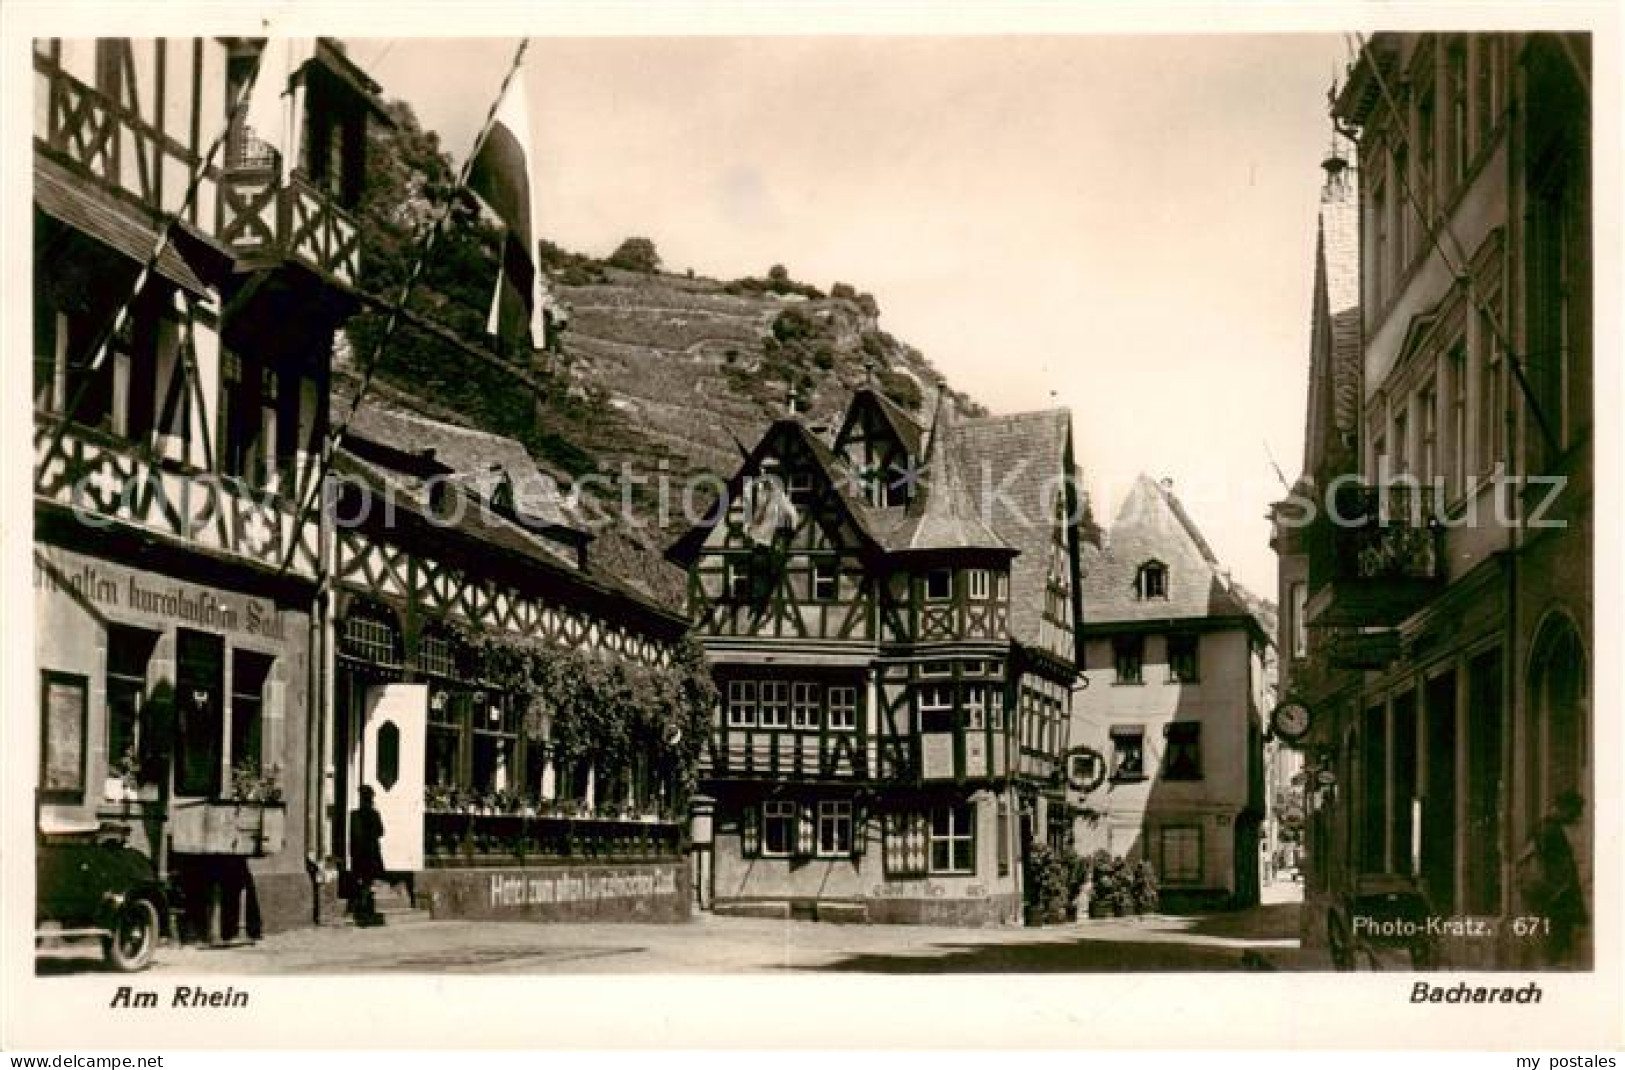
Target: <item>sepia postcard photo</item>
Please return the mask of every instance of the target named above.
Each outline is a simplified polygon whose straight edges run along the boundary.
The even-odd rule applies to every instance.
[[[4,1032],[8,1048],[734,1046],[1615,1048],[1619,1046],[1619,35],[1609,8],[1346,7],[1292,16],[1246,4],[1204,23],[1182,8],[627,6],[452,10],[360,4],[160,12],[23,6],[5,28],[6,455],[6,542]]]

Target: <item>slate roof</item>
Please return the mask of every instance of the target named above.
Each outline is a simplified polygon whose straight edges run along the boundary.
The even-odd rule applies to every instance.
[[[943,445],[959,467],[963,483],[983,520],[1000,541],[1019,553],[1011,563],[1011,631],[1014,638],[1028,645],[1037,645],[1045,597],[1054,519],[1054,502],[1045,498],[1076,473],[1069,471],[1071,415],[1068,409],[1060,408],[1017,414],[969,419],[950,426]]]
[[[370,397],[356,412],[349,425],[349,433],[407,452],[433,450],[434,460],[452,471],[448,480],[458,482],[487,502],[505,481],[511,488],[516,508],[543,525],[580,530],[581,525],[568,506],[556,480],[540,470],[521,442],[498,435],[450,424],[392,407]],[[339,411],[349,412],[346,400]]]
[[[1304,455],[1304,477],[1321,475],[1327,466],[1341,467],[1347,463],[1347,444],[1357,439],[1363,377],[1358,234],[1359,209],[1353,169],[1331,170],[1320,194],[1311,334],[1311,365],[1307,390]],[[1307,485],[1300,479],[1299,491]]]
[[[149,215],[106,192],[99,191],[91,179],[76,176],[61,164],[37,153],[34,157],[34,200],[40,210],[68,225],[93,237],[132,260],[138,266],[146,264],[157,242],[157,225]],[[156,264],[157,272],[197,295],[207,296],[209,287],[171,241],[166,244]]]
[[[1244,597],[1227,580],[1208,543],[1171,490],[1142,474],[1118,509],[1104,546],[1084,545],[1082,597],[1085,626],[1089,631],[1116,624],[1212,618],[1256,618]],[[1167,567],[1167,598],[1140,599],[1135,591],[1139,567],[1153,559]]]
[[[495,510],[479,507],[481,492],[479,483],[456,478],[456,465],[446,463],[449,458],[478,465],[493,455],[514,460],[513,449],[523,452],[523,446],[512,440],[435,421],[421,416],[377,407],[370,401],[357,412],[350,425],[351,432],[364,439],[380,443],[405,456],[433,447],[435,451],[433,466],[455,469],[441,492],[467,495],[464,509],[443,505],[432,510],[441,530],[449,530],[481,547],[507,556],[595,594],[677,623],[683,619],[647,594],[619,578],[580,569],[575,552],[557,541],[541,536]],[[358,454],[359,444],[339,450],[336,468],[376,490],[392,488],[403,511],[422,517],[431,510],[431,484],[420,474],[426,466],[418,465],[415,471]],[[453,444],[448,454],[439,452],[446,444]]]

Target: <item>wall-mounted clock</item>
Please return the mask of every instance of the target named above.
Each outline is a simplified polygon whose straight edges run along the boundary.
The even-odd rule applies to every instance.
[[[1297,743],[1307,735],[1312,725],[1312,715],[1308,705],[1296,700],[1288,700],[1277,705],[1271,714],[1270,721],[1272,731],[1279,738],[1288,743]]]

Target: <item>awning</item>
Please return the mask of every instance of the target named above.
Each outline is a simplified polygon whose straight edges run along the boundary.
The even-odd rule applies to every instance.
[[[157,241],[158,233],[149,220],[141,218],[137,209],[120,204],[115,196],[96,187],[94,180],[77,176],[61,164],[36,153],[34,194],[36,207],[59,221],[96,239],[140,264],[146,264]],[[171,242],[165,245],[155,269],[170,281],[199,296],[208,296],[209,288]]]

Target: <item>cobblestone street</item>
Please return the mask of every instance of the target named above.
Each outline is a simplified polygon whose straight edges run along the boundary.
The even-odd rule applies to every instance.
[[[268,975],[404,973],[455,974],[834,972],[909,973],[1223,971],[1324,968],[1301,958],[1297,941],[1298,885],[1266,887],[1265,904],[1245,911],[1189,916],[1154,915],[1098,920],[1041,929],[976,929],[887,925],[842,925],[700,915],[688,924],[672,925],[432,921],[365,929],[334,927],[278,933],[257,943],[218,948],[170,947],[161,950],[148,975]],[[42,975],[100,970],[99,959],[87,949],[42,952],[39,961]]]

